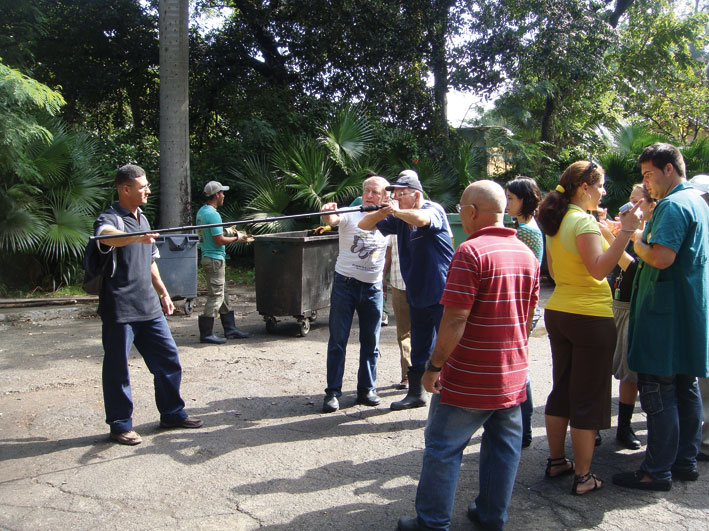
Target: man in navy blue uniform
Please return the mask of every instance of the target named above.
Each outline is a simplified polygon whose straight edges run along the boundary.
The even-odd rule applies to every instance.
[[[102,337],[104,356],[102,376],[106,421],[110,427],[110,438],[120,444],[133,445],[140,444],[143,440],[132,428],[133,407],[128,366],[128,358],[131,346],[135,345],[154,377],[155,397],[160,416],[160,428],[198,428],[202,426],[202,419],[188,416],[184,409],[185,404],[180,395],[181,369],[177,348],[164,316],[174,313],[174,305],[161,279],[155,259],[159,256],[154,240],[156,232],[139,236],[131,236],[97,241],[100,251],[106,254],[115,252],[115,271],[105,277],[99,296],[99,311],[102,321]],[[147,201],[150,191],[145,171],[138,166],[128,164],[117,170],[115,181],[119,200],[100,215],[94,224],[94,235],[105,235],[149,231],[150,225],[140,209]]]
[[[401,273],[407,288],[406,295],[410,310],[411,330],[411,366],[408,373],[409,389],[405,398],[390,405],[391,409],[400,410],[426,406],[428,396],[421,382],[426,364],[432,353],[443,311],[440,301],[445,285],[449,265],[453,255],[452,235],[446,214],[441,205],[424,198],[422,187],[415,170],[404,170],[399,175],[396,182],[386,189],[392,192],[392,198],[386,207],[364,217],[358,226],[366,231],[376,228],[384,235],[397,234]]]

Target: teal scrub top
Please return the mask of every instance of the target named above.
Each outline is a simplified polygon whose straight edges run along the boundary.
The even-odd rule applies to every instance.
[[[664,245],[677,253],[674,263],[666,269],[657,269],[640,260],[634,280],[630,312],[628,362],[631,369],[639,373],[669,377],[679,374],[700,377],[708,376],[709,354],[709,262],[709,206],[686,182],[678,185],[664,198],[659,201],[643,233],[643,242]]]
[[[223,227],[214,227],[212,228],[202,229],[198,231],[200,239],[200,247],[203,257],[208,257],[216,260],[220,260],[224,261],[226,257],[225,246],[216,244],[212,236],[223,234]],[[196,225],[221,223],[222,220],[216,209],[210,205],[205,204],[198,211],[196,217]]]

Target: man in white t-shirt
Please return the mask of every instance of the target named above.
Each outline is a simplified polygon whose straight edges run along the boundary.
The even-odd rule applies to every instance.
[[[380,399],[376,392],[376,370],[379,353],[379,336],[383,303],[382,276],[387,240],[378,230],[370,231],[359,229],[357,225],[365,214],[358,212],[343,214],[324,214],[322,218],[325,224],[339,227],[339,254],[336,262],[330,309],[327,363],[327,385],[322,411],[328,413],[338,410],[344,371],[346,349],[355,310],[359,318],[360,357],[357,387],[357,403],[372,406],[379,405]],[[383,204],[386,199],[388,182],[383,177],[373,176],[366,179],[363,184],[362,204],[365,206]],[[321,210],[325,212],[337,210],[337,203],[331,202],[324,205]]]

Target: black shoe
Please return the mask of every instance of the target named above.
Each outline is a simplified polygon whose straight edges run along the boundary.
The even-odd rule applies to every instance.
[[[530,446],[531,446],[532,441],[532,437],[528,438],[523,437],[522,442],[522,448],[527,448]]]
[[[595,438],[595,446],[597,447],[601,446],[602,442],[602,438],[600,434],[600,431],[597,431]]]
[[[623,487],[641,490],[656,491],[670,491],[672,486],[672,481],[660,480],[652,480],[648,482],[641,481],[646,474],[641,470],[634,472],[626,472],[615,474],[612,479],[612,482],[616,485]]]
[[[703,453],[705,452],[700,451],[696,457],[697,461],[705,462],[709,462],[709,454]]]
[[[682,481],[696,481],[699,477],[698,469],[696,467],[692,469],[678,469],[673,467],[671,470],[672,476],[673,481],[677,480]]]
[[[419,524],[417,517],[401,517],[398,521],[398,531],[429,531],[434,529],[427,526]]]
[[[641,448],[641,443],[630,426],[626,425],[627,426],[618,426],[616,434],[616,440],[623,446],[628,449],[635,450]]]
[[[483,529],[494,529],[481,521],[479,514],[476,506],[474,502],[468,506],[467,515],[468,519],[479,527]]]
[[[360,404],[374,407],[380,404],[381,400],[374,390],[370,390],[365,393],[358,392],[356,402],[358,404]]]
[[[160,421],[160,427],[168,429],[179,428],[192,429],[199,428],[203,426],[203,421],[199,418],[189,416],[185,418],[176,422]]]
[[[329,413],[337,411],[339,408],[339,402],[337,397],[335,393],[326,393],[323,403],[323,409],[322,409],[324,413]]]

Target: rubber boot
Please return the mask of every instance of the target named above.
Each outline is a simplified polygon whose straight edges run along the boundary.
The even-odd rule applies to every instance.
[[[224,334],[227,339],[243,339],[249,337],[249,334],[240,330],[236,328],[235,324],[235,320],[234,311],[227,312],[229,313],[220,314],[220,317],[224,331]]]
[[[213,334],[214,318],[201,315],[198,318],[198,322],[200,334],[200,343],[222,344],[226,343],[226,339],[218,337]]]
[[[393,410],[402,410],[427,406],[428,400],[428,394],[423,387],[421,380],[423,375],[423,372],[413,371],[410,369],[408,372],[409,388],[406,396],[400,401],[394,402],[389,406]]]

